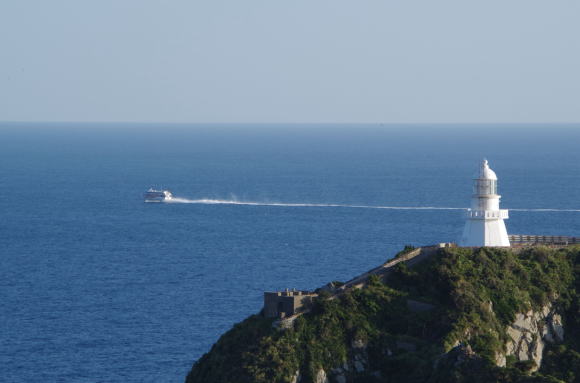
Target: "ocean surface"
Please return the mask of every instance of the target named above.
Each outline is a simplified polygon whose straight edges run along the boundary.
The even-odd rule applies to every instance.
[[[233,324],[260,310],[264,291],[288,288],[315,289],[332,280],[347,280],[389,259],[406,244],[421,245],[458,240],[463,226],[462,209],[469,205],[471,178],[484,156],[498,175],[503,208],[512,209],[507,225],[510,234],[580,235],[580,127],[564,126],[415,125],[400,126],[358,125],[217,125],[175,126],[153,125],[49,125],[3,124],[0,128],[0,322],[0,382],[182,382],[193,363]],[[141,195],[151,186],[170,189],[179,200],[173,203],[145,204]]]

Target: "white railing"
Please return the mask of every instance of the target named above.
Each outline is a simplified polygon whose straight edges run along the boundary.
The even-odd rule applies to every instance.
[[[556,236],[525,235],[509,235],[510,243],[515,244],[576,244],[580,244],[580,237]]]
[[[478,219],[508,219],[509,215],[508,210],[476,210],[468,209],[466,213],[467,218]]]

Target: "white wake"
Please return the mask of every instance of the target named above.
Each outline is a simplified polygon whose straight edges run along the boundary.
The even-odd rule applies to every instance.
[[[467,210],[467,208],[451,207],[419,206],[391,206],[369,205],[347,204],[333,204],[311,203],[294,203],[272,202],[242,201],[235,199],[190,199],[175,197],[164,202],[169,203],[197,204],[214,205],[234,205],[257,206],[284,207],[323,207],[346,208],[373,209],[406,210]],[[580,212],[580,209],[508,209],[513,211],[536,212]]]
[[[508,209],[511,211],[533,212],[580,212],[580,209],[554,209],[548,208],[528,209],[521,209],[516,208],[512,209]]]
[[[212,199],[196,199],[174,198],[165,202],[172,203],[206,204],[212,205],[216,204],[227,205],[237,205],[260,206],[292,207],[329,207],[352,208],[379,209],[408,210],[464,210],[463,208],[443,207],[417,207],[395,206],[384,206],[362,205],[340,204],[303,203],[264,202],[232,200]]]

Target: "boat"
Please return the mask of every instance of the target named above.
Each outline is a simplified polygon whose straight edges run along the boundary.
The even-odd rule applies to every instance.
[[[171,192],[167,190],[156,190],[152,188],[150,188],[144,195],[144,201],[147,202],[162,202],[170,200],[174,197],[173,196]]]

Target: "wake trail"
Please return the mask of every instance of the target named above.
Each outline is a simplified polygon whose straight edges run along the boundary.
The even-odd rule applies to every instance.
[[[343,204],[302,203],[263,202],[216,199],[195,199],[177,198],[175,197],[165,203],[201,204],[208,205],[236,205],[253,206],[276,207],[320,207],[366,209],[408,210],[467,210],[467,208],[453,207],[418,206],[391,206],[369,205]],[[508,209],[512,211],[535,212],[580,212],[580,209]]]
[[[580,209],[552,209],[548,208],[532,209],[521,209],[516,208],[512,209],[508,209],[511,211],[531,212],[580,212]]]

